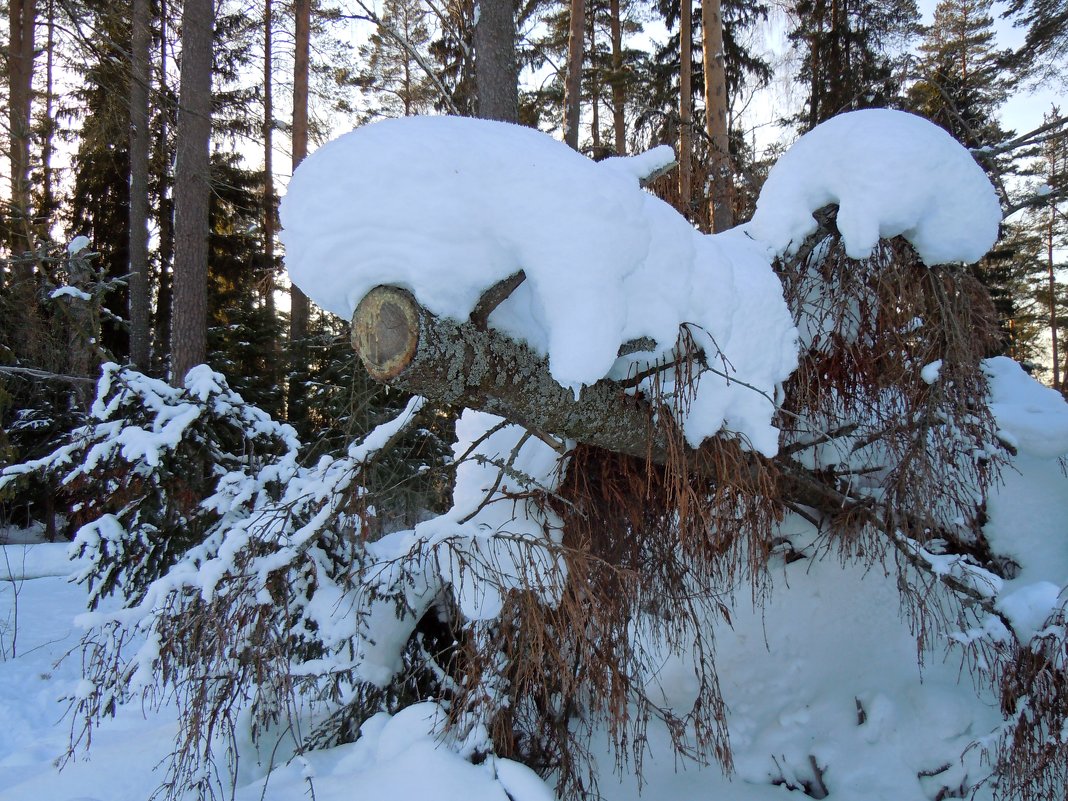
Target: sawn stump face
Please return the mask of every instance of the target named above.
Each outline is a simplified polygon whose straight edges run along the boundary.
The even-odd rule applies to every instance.
[[[419,338],[418,314],[410,297],[404,290],[381,285],[368,293],[360,303],[353,318],[352,345],[361,358],[372,377],[381,382],[388,381],[400,374],[412,360],[418,348]]]

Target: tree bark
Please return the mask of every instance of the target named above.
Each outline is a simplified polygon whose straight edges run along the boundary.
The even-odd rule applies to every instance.
[[[564,142],[574,150],[579,150],[579,135],[581,104],[581,89],[582,67],[584,58],[585,8],[585,0],[571,0],[567,74],[564,89],[565,98],[564,107]]]
[[[1049,221],[1047,231],[1047,253],[1050,332],[1051,337],[1052,385],[1053,389],[1060,391],[1062,389],[1061,384],[1056,293],[1056,273],[1054,256],[1055,236],[1055,210],[1051,207],[1049,214]]]
[[[9,32],[7,66],[8,78],[8,129],[11,196],[11,226],[9,234],[9,246],[13,254],[21,255],[31,249],[31,212],[29,179],[30,165],[30,145],[32,133],[32,90],[35,50],[36,8],[35,0],[9,0]],[[14,269],[20,278],[27,278],[32,272],[31,262],[25,262]]]
[[[692,212],[692,138],[693,102],[692,87],[692,0],[680,0],[680,140],[678,157],[679,165],[679,176],[680,212],[690,220]]]
[[[461,405],[503,416],[534,431],[552,434],[632,455],[662,461],[667,455],[667,439],[656,433],[651,407],[625,392],[618,383],[605,380],[584,388],[577,399],[572,391],[559,385],[550,374],[547,360],[525,346],[493,330],[484,330],[470,322],[461,323],[429,313],[407,290],[382,285],[366,295],[353,314],[352,345],[371,376],[377,381],[449,405]]]
[[[263,73],[264,107],[263,130],[264,148],[263,229],[264,264],[264,274],[262,278],[262,291],[265,304],[273,316],[274,308],[274,260],[275,208],[273,174],[273,130],[274,126],[273,113],[273,9],[272,0],[264,0],[264,60]]]
[[[54,171],[52,165],[52,159],[55,149],[56,122],[54,117],[55,95],[54,87],[55,65],[55,35],[56,31],[55,0],[48,0],[46,13],[45,78],[44,107],[42,116],[41,137],[41,207],[39,211],[40,220],[39,229],[46,237],[57,208],[54,192]]]
[[[706,125],[711,147],[711,219],[713,232],[721,232],[733,227],[732,191],[732,178],[729,154],[729,144],[722,19],[720,0],[702,0],[703,58],[705,89]]]
[[[476,21],[474,34],[475,62],[475,75],[479,118],[518,123],[518,72],[515,48],[516,33],[515,18],[515,8],[513,0],[478,0],[476,7]]]
[[[213,0],[186,0],[183,12],[182,50],[175,174],[175,248],[171,337],[171,383],[180,385],[189,369],[206,360],[207,296],[207,263],[208,259],[212,56],[214,13]]]
[[[625,90],[625,77],[623,67],[622,44],[622,28],[621,21],[620,0],[610,0],[610,33],[611,37],[612,93],[613,121],[615,155],[621,156],[626,154]]]
[[[149,122],[150,52],[151,42],[149,0],[133,0],[131,24],[131,67],[129,97],[130,132],[129,279],[130,363],[140,371],[145,371],[149,368],[150,314],[148,262],[148,227],[149,207],[148,185],[150,137]]]
[[[294,171],[308,154],[308,134],[311,0],[296,0],[294,7],[295,27],[294,95],[292,119],[292,167]],[[291,421],[303,418],[304,381],[300,379],[300,374],[307,369],[307,353],[304,344],[308,335],[310,304],[308,297],[295,285],[290,286],[290,377],[287,397],[288,417]]]

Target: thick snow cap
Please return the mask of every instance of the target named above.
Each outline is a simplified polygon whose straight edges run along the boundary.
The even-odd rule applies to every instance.
[[[751,236],[767,244],[776,256],[794,249],[817,227],[811,212],[830,203],[839,204],[837,222],[848,256],[859,259],[868,256],[881,237],[904,236],[917,250],[924,263],[973,262],[985,255],[995,242],[1002,213],[994,188],[968,151],[941,128],[920,117],[900,111],[873,109],[837,115],[801,137],[774,165],[761,192],[754,218],[745,228]]]
[[[707,372],[680,421],[692,445],[724,429],[743,435],[754,448],[769,454],[776,451],[778,432],[771,424],[776,388],[796,365],[795,328],[762,246],[737,231],[714,237],[702,235],[666,204],[640,188],[638,176],[671,161],[672,153],[664,147],[638,157],[598,164],[539,131],[497,122],[451,117],[395,119],[365,126],[322,147],[297,169],[280,211],[291,279],[319,305],[347,319],[367,292],[381,283],[406,287],[433,313],[464,321],[486,289],[522,268],[528,279],[489,317],[490,326],[522,341],[548,357],[551,374],[562,385],[576,389],[610,375],[618,377],[670,352],[684,323],[722,375]],[[620,344],[642,337],[653,339],[655,349],[627,360],[618,359]]]

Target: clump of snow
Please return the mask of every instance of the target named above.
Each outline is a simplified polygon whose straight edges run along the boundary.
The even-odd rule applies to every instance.
[[[393,119],[363,127],[328,144],[307,159],[295,173],[280,211],[291,279],[322,307],[347,319],[367,292],[381,283],[406,287],[434,314],[465,321],[487,288],[522,269],[528,279],[490,318],[491,326],[523,341],[548,358],[551,373],[560,384],[578,390],[618,370],[637,370],[659,358],[669,363],[684,323],[718,371],[705,373],[681,421],[691,445],[724,428],[743,434],[757,450],[771,455],[777,447],[777,430],[770,425],[775,389],[796,366],[795,329],[763,247],[737,232],[715,237],[702,236],[668,205],[640,189],[638,177],[664,165],[670,153],[663,148],[636,158],[597,164],[538,131],[502,123],[451,117]],[[618,360],[620,344],[646,336],[657,344],[640,359]]]
[[[620,156],[607,158],[600,162],[600,166],[616,169],[641,181],[646,179],[668,168],[677,163],[673,149],[667,145],[660,145],[646,152],[630,156]]]
[[[921,379],[928,385],[934,384],[939,378],[943,361],[939,359],[924,366],[921,371]]]
[[[73,256],[88,248],[90,244],[90,239],[86,236],[80,235],[73,238],[67,246],[67,251],[69,256]]]
[[[1044,458],[1055,458],[1068,453],[1068,404],[1058,392],[1041,384],[1028,375],[1018,363],[1007,357],[995,357],[983,361],[982,368],[989,382],[989,405],[999,427],[999,437],[1008,444],[1031,455]]]
[[[831,203],[839,206],[837,222],[848,257],[859,259],[869,255],[879,239],[902,235],[915,246],[922,260],[929,265],[958,261],[975,262],[995,243],[1002,214],[994,189],[969,152],[941,128],[917,116],[894,110],[870,109],[835,116],[801,137],[774,165],[761,192],[753,219],[745,229],[777,255],[794,249],[817,227],[811,212]]]
[[[1056,609],[1063,606],[1060,596],[1061,588],[1057,585],[1047,581],[1041,581],[1025,585],[999,598],[995,607],[1008,618],[1021,641],[1026,642],[1041,630],[1046,622]]]
[[[49,295],[49,299],[56,299],[62,297],[73,297],[85,301],[89,301],[92,299],[90,295],[77,287],[69,286],[63,286],[52,291]]]

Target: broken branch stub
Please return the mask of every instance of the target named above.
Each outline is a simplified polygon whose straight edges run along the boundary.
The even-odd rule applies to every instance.
[[[353,316],[351,338],[353,348],[359,354],[371,377],[380,382],[388,382],[405,369],[414,357],[419,343],[417,314],[410,294],[394,287],[380,286],[370,292],[362,299]]]

